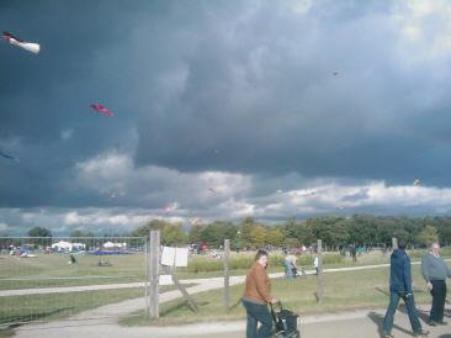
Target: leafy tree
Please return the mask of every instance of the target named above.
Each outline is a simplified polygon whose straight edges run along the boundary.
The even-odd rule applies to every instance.
[[[162,233],[162,243],[165,245],[173,245],[186,244],[188,240],[188,236],[184,232],[182,224],[168,224],[163,228]]]
[[[252,245],[252,238],[251,233],[252,231],[257,225],[253,218],[252,217],[248,217],[244,219],[243,220],[240,225],[240,237],[241,247],[243,248]]]
[[[163,228],[171,223],[162,220],[154,219],[144,225],[141,226],[134,230],[131,234],[131,236],[136,237],[148,237],[149,235],[149,231],[154,230],[160,230],[160,232]]]
[[[212,247],[219,247],[223,245],[225,239],[229,239],[233,244],[235,238],[237,234],[238,229],[233,223],[220,221],[215,221],[202,229],[200,236],[201,241],[206,242]]]
[[[275,229],[267,230],[266,233],[265,238],[265,242],[266,244],[270,244],[277,247],[281,247],[283,243],[284,239],[284,234],[282,229],[280,228],[273,228]]]
[[[438,241],[438,233],[436,228],[430,225],[426,225],[426,227],[418,234],[418,238],[417,239],[419,243],[426,246],[431,244],[432,243]]]
[[[76,230],[72,232],[71,231],[70,237],[78,238],[85,237],[94,237],[94,234],[92,232],[86,231]]]
[[[52,234],[50,230],[44,227],[34,227],[28,231],[28,236],[33,237],[52,237]]]
[[[154,219],[142,226],[138,228],[131,233],[131,236],[136,237],[148,237],[151,230],[160,230],[160,235],[161,241],[163,245],[169,245],[184,244],[188,242],[188,236],[184,232],[182,224],[176,222],[175,224],[161,220]],[[136,244],[133,240],[131,244]]]
[[[267,231],[263,226],[259,225],[256,225],[252,230],[250,236],[251,234],[251,241],[252,245],[258,248],[259,247],[263,247],[265,243],[265,241],[267,237]]]
[[[40,238],[35,238],[30,240],[31,243],[35,244],[35,246],[39,245],[42,246],[46,246],[51,245],[51,242],[52,234],[50,230],[44,227],[34,227],[28,231],[28,236],[33,237],[42,237]]]
[[[189,242],[192,243],[197,243],[201,242],[201,234],[204,227],[202,224],[196,223],[194,224],[193,224],[189,233]]]

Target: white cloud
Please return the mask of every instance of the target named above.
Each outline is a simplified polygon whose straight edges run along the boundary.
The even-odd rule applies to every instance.
[[[264,197],[257,202],[255,213],[258,217],[271,218],[283,218],[292,215],[315,215],[327,213],[335,213],[339,211],[351,213],[366,210],[382,210],[386,214],[398,214],[406,212],[418,213],[443,213],[451,211],[451,188],[442,188],[422,186],[407,185],[387,186],[385,182],[375,181],[370,183],[352,184],[329,183],[317,185],[313,188],[292,190],[285,192],[278,192]]]
[[[8,230],[8,224],[0,222],[0,232],[2,232]]]
[[[153,208],[163,208],[170,203],[176,203],[177,207],[172,209],[182,210],[188,205],[210,204],[214,201],[218,202],[244,194],[252,188],[252,178],[248,175],[216,171],[209,171],[188,173],[157,166],[134,167],[130,154],[110,152],[76,164],[77,181],[79,185],[87,189],[93,190],[100,194],[111,196],[126,198],[137,203],[142,206]]]
[[[203,223],[219,219],[237,221],[249,215],[263,221],[285,221],[289,216],[308,217],[331,214],[349,215],[370,210],[377,210],[376,214],[388,215],[411,214],[417,215],[430,214],[449,214],[451,210],[451,188],[441,188],[425,186],[403,185],[390,186],[380,181],[345,183],[329,179],[325,182],[313,181],[307,188],[288,189],[283,192],[273,192],[252,198],[252,191],[239,196],[216,200],[212,198],[208,204],[185,206],[179,202],[171,202],[172,208],[168,212],[162,207],[152,209],[123,207],[83,208],[66,209],[52,208],[28,209],[0,209],[0,218],[5,221],[0,223],[0,231],[8,229],[10,231],[17,227],[6,224],[20,224],[24,233],[31,225],[48,227],[55,231],[69,233],[74,230],[85,229],[96,233],[103,232],[123,232],[130,231],[153,219],[162,219],[173,222],[192,223],[202,218]]]
[[[448,58],[451,53],[451,2],[444,0],[427,1],[417,0],[405,0],[398,2],[393,2],[393,8],[392,17],[394,21],[398,26],[401,34],[400,49],[404,51],[403,55],[411,62],[422,62],[439,58]],[[413,49],[416,52],[412,53]]]

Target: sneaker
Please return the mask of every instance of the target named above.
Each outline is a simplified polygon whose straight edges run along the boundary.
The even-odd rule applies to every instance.
[[[448,322],[441,320],[443,321],[441,321],[436,324],[443,325],[448,325]]]
[[[394,335],[390,333],[388,335],[386,332],[386,335],[385,333],[383,337],[386,338],[394,338],[395,336]]]
[[[428,337],[429,331],[419,331],[421,332],[414,333],[414,337],[419,337],[424,338]]]
[[[434,321],[433,322],[432,320],[428,322],[428,325],[431,326],[437,326],[438,323]]]

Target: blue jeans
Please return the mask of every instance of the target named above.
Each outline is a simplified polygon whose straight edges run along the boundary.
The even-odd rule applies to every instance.
[[[418,316],[415,305],[413,293],[408,298],[405,292],[390,292],[390,301],[385,317],[384,316],[383,329],[385,334],[390,334],[393,326],[394,317],[400,298],[402,298],[405,303],[407,310],[409,319],[414,333],[418,333],[422,331],[421,325],[419,321]]]
[[[245,299],[242,299],[243,306],[245,307],[247,314],[247,319],[246,338],[264,338],[271,337],[273,330],[273,320],[269,311],[266,305],[259,304],[249,301]],[[257,325],[259,321],[261,324],[257,331]]]

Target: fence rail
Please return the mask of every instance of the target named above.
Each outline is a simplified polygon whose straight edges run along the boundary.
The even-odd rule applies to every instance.
[[[71,316],[82,311],[99,307],[108,304],[146,296],[148,243],[146,237],[123,237],[119,236],[101,237],[17,237],[0,237],[0,294],[9,294],[1,291],[14,290],[14,296],[0,296],[0,325],[40,320],[47,320]],[[35,293],[32,289],[55,290],[51,293]],[[122,285],[130,283],[130,287],[111,288],[107,286]]]

